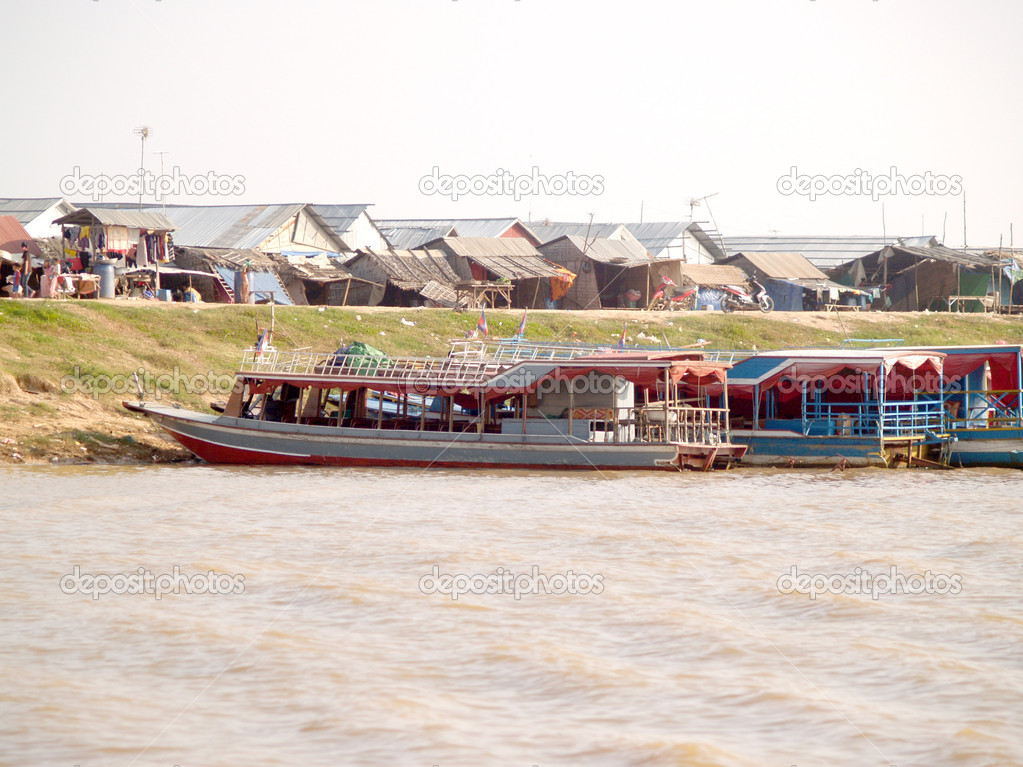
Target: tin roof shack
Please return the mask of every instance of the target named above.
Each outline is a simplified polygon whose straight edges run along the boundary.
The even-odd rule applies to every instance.
[[[54,223],[60,225],[63,247],[68,258],[72,252],[82,268],[89,268],[99,257],[116,261],[121,268],[155,268],[155,289],[161,288],[159,265],[171,260],[171,248],[168,235],[177,228],[171,219],[161,213],[150,210],[96,208],[83,208],[56,219]]]
[[[263,205],[166,205],[166,214],[175,224],[174,245],[186,247],[241,250],[252,249],[264,252],[325,252],[337,253],[347,251],[345,246],[314,206],[301,203]],[[134,207],[127,203],[103,203],[96,208],[128,211]],[[143,211],[161,211],[163,206],[144,206]]]
[[[272,255],[271,259],[274,264],[279,278],[293,302],[297,305],[322,305],[341,306],[350,305],[353,288],[364,285],[372,289],[378,285],[354,276],[341,263],[339,259],[332,258],[323,252],[312,256],[300,255]]]
[[[604,239],[622,241],[646,253],[647,249],[624,224],[604,223],[552,222],[548,220],[540,222],[529,222],[525,225],[535,234],[542,244],[551,242],[567,235],[573,235],[581,237],[585,240]]]
[[[716,231],[706,230],[698,223],[694,221],[686,222],[665,222],[625,223],[624,225],[643,245],[654,259],[674,259],[686,263],[697,263],[712,264],[723,259],[726,255],[719,242],[720,237]]]
[[[560,304],[563,309],[591,309],[625,307],[626,272],[637,268],[642,274],[641,279],[646,280],[646,271],[653,261],[640,244],[623,240],[602,238],[586,239],[582,236],[566,234],[540,246],[539,251],[548,261],[562,266],[577,275]]]
[[[208,278],[195,274],[190,275],[191,283],[200,294],[204,302],[229,303],[240,302],[238,292],[241,285],[241,275],[248,268],[248,292],[256,301],[269,302],[271,295],[275,303],[289,305],[294,303],[277,274],[277,265],[271,257],[253,249],[244,249],[177,247],[175,251],[177,266],[187,271],[205,274]]]
[[[557,308],[553,304],[562,297],[575,278],[574,274],[544,259],[538,250],[526,239],[514,237],[489,238],[479,237],[445,237],[428,244],[429,248],[442,250],[460,280],[455,289],[471,288],[475,294],[486,284],[510,284],[511,288],[502,299],[514,308]]]
[[[368,204],[345,205],[329,204],[313,204],[311,208],[333,232],[341,242],[345,251],[353,252],[363,249],[386,249],[388,245],[386,238],[378,225],[368,214]]]
[[[868,292],[834,282],[800,253],[767,252],[737,253],[728,258],[725,263],[739,267],[752,279],[762,284],[773,301],[777,310],[784,311],[816,310],[828,307],[840,306],[861,307],[858,296],[870,296]]]
[[[950,310],[984,312],[1011,300],[1014,266],[1013,260],[947,248],[932,237],[926,247],[911,246],[900,242],[871,253],[832,273],[836,281],[864,289],[875,288],[880,297],[875,307],[892,311]]]
[[[799,253],[821,270],[827,272],[877,251],[901,238],[876,236],[841,236],[825,235],[821,236],[776,235],[772,236],[756,236],[724,237],[724,244],[729,257],[740,253],[767,252]],[[931,236],[902,238],[903,244],[925,246]]]
[[[517,218],[498,218],[496,219],[401,219],[381,220],[376,223],[385,235],[391,247],[399,249],[416,249],[444,237],[505,238],[524,238],[536,247],[541,241]]]
[[[59,226],[53,223],[55,219],[75,211],[77,208],[63,198],[0,198],[0,216],[13,215],[21,224],[31,238],[59,237],[61,233]]]
[[[461,279],[449,262],[445,253],[441,249],[424,249],[418,250],[405,250],[387,249],[379,252],[371,249],[361,251],[346,264],[346,268],[354,275],[365,281],[365,285],[353,286],[352,304],[395,306],[422,306],[451,308],[455,306],[455,295],[454,284]]]

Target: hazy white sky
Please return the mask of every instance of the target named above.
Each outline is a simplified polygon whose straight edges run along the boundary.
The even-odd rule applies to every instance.
[[[856,173],[958,176],[966,192],[969,245],[995,245],[1015,222],[1015,243],[1023,245],[1020,142],[1023,6],[1021,0],[684,0],[613,2],[602,0],[58,0],[2,0],[7,117],[0,126],[0,196],[61,196],[60,181],[78,166],[85,175],[137,173],[141,144],[132,129],[147,123],[154,131],[146,146],[146,169],[177,166],[186,175],[244,176],[243,194],[225,197],[173,195],[172,202],[369,202],[376,218],[513,216],[567,220],[638,220],[670,220],[688,217],[690,198],[708,195],[715,221],[724,234],[880,234],[883,201],[888,234],[940,233],[947,213],[947,244],[963,244],[962,194],[828,195],[816,199],[778,192],[778,179],[791,173],[831,177]],[[457,199],[421,193],[419,180],[436,166],[445,175],[528,174],[601,176],[600,195],[466,196]]]

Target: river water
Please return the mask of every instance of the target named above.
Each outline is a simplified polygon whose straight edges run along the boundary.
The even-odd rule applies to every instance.
[[[187,465],[154,467],[16,467],[0,469],[0,765],[108,766],[377,765],[552,767],[563,765],[899,765],[1023,765],[1022,476],[1012,471],[739,471],[676,475],[234,468]]]

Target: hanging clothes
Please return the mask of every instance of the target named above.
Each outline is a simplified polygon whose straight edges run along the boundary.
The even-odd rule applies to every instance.
[[[146,237],[144,234],[140,234],[138,241],[136,252],[136,263],[139,268],[144,268],[149,266],[148,250]]]

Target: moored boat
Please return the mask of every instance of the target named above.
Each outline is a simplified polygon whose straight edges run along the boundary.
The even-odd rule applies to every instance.
[[[146,415],[197,456],[212,463],[505,468],[701,470],[730,465],[742,456],[746,447],[730,443],[727,403],[727,365],[696,359],[686,354],[606,354],[567,360],[506,362],[478,359],[369,357],[363,354],[288,352],[268,348],[247,350],[224,414],[207,414],[140,402],[123,402],[127,409]],[[710,396],[725,404],[719,408],[706,406]]]
[[[735,363],[728,375],[734,440],[749,446],[743,464],[785,466],[889,466],[899,463],[940,464],[947,435],[943,432],[942,367],[945,354],[935,351],[909,351],[902,349],[870,350],[806,350],[763,352]]]
[[[943,367],[943,398],[945,429],[950,435],[946,450],[948,462],[953,466],[1023,467],[1023,355],[1023,346],[998,344],[990,346],[956,346],[922,347],[908,351],[939,352],[945,355]]]

